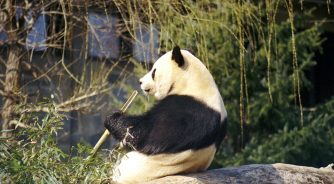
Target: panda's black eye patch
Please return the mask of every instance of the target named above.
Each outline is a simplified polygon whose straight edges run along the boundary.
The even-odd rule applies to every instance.
[[[152,78],[154,81],[155,75],[156,70],[155,68],[152,72]]]

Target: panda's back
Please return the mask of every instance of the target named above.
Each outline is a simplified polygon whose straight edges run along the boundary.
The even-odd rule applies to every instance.
[[[149,155],[154,155],[164,153],[178,153],[187,150],[198,150],[213,145],[218,146],[223,138],[225,129],[225,123],[221,121],[221,114],[200,101],[190,96],[184,95],[170,95],[159,102],[145,115],[146,119],[142,123],[146,124],[145,126],[148,130],[147,137],[136,143],[137,151]]]

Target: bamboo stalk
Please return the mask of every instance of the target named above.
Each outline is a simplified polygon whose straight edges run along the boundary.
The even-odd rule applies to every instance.
[[[87,160],[94,156],[98,150],[108,137],[110,134],[110,132],[106,129],[103,134],[94,147],[92,151],[88,157],[87,156]],[[138,92],[139,91],[135,90],[128,99],[125,103],[120,110],[122,111],[120,112],[125,112],[128,108],[138,93]]]

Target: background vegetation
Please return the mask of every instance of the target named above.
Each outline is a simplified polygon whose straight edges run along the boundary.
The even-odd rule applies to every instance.
[[[120,154],[109,150],[104,150],[91,160],[84,160],[90,151],[90,146],[80,144],[68,150],[62,150],[57,139],[58,134],[65,125],[72,112],[84,114],[109,113],[114,107],[119,107],[126,96],[126,92],[131,92],[137,85],[134,81],[150,67],[150,60],[154,60],[157,54],[169,50],[176,44],[189,49],[207,65],[216,80],[227,108],[229,121],[228,134],[220,150],[216,155],[213,167],[224,167],[255,163],[270,163],[281,162],[319,167],[334,162],[334,99],[329,99],[323,103],[304,108],[303,94],[313,87],[308,77],[308,72],[315,64],[314,54],[321,51],[322,37],[321,21],[305,21],[314,19],[313,10],[303,7],[303,1],[297,4],[291,0],[242,1],[187,1],[124,1],[120,0],[106,1],[71,1],[53,0],[47,1],[19,2],[1,1],[1,18],[2,30],[9,36],[0,43],[2,56],[3,73],[2,80],[2,135],[0,145],[0,180],[7,182],[44,183],[108,182],[112,174],[111,169]],[[120,18],[116,27],[116,35],[127,41],[121,44],[119,57],[111,61],[105,57],[89,58],[90,49],[88,43],[93,30],[88,15],[89,9],[98,9],[106,15],[114,14]],[[49,16],[48,38],[45,43],[46,49],[40,54],[35,54],[37,46],[27,47],[26,40],[39,14],[43,14]],[[136,57],[126,51],[127,46],[137,41],[144,43],[146,55],[144,62],[138,62]],[[148,109],[152,104],[152,100],[140,96],[131,108],[131,113],[140,113]],[[46,91],[34,91],[29,88],[36,81],[48,83],[52,88]],[[139,28],[148,29],[149,44],[145,45]],[[53,62],[41,64],[36,58],[53,57]],[[69,82],[73,88],[69,89],[61,87]],[[28,19],[29,10],[33,11],[33,17]],[[32,80],[26,80],[28,72]],[[14,77],[10,71],[17,71]],[[22,9],[20,16],[17,9]],[[109,79],[116,75],[116,79]],[[155,30],[159,33],[157,38]],[[100,43],[100,47],[106,46]]]

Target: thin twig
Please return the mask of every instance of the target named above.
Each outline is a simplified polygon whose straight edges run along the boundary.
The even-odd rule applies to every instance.
[[[62,103],[58,104],[55,105],[55,109],[57,109],[57,111],[66,112],[67,112],[75,110],[79,110],[78,106],[80,106],[80,104],[75,106],[72,106],[73,104],[91,97],[104,93],[110,90],[110,88],[105,88],[107,89],[100,90],[96,90],[88,94],[85,94],[81,96],[77,97],[73,99],[70,99]],[[41,106],[36,106],[38,107],[24,109],[23,112],[49,112],[49,108]]]
[[[33,127],[20,122],[16,120],[11,120],[9,124],[12,125],[13,125],[23,128],[29,128],[35,130],[39,130],[35,127]]]

